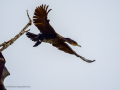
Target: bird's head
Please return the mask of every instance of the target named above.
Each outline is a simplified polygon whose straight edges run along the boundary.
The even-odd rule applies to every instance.
[[[72,42],[71,40],[71,44],[74,46],[78,46],[81,47],[81,46],[80,44],[79,46],[77,42],[73,40]]]
[[[81,47],[81,45],[77,45],[79,44],[75,41],[69,38],[64,38],[67,40],[65,41],[74,46],[78,46]]]

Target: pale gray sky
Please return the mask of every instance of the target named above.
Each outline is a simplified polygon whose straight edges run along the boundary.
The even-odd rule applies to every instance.
[[[49,9],[52,9],[48,15],[48,19],[50,19],[50,23],[56,31],[61,35],[65,37],[69,37],[73,39],[79,43],[83,48],[71,46],[73,50],[74,50],[79,54],[91,60],[95,59],[97,61],[93,63],[87,63],[82,60],[76,56],[65,53],[61,51],[49,44],[43,43],[37,47],[33,47],[34,42],[27,38],[25,34],[21,37],[12,45],[7,49],[2,52],[6,60],[6,66],[9,71],[11,75],[5,79],[5,86],[30,86],[30,88],[17,88],[19,87],[13,88],[6,88],[9,90],[41,90],[120,90],[120,48],[120,1],[118,0],[60,0],[8,0],[1,0],[0,5],[0,27],[1,33],[0,38],[0,43],[7,41],[12,38],[22,30],[24,26],[29,22],[28,18],[26,14],[27,8],[32,19],[35,8],[40,5],[43,4],[49,5]],[[38,34],[39,32],[36,27],[33,25],[27,29],[31,29],[31,32]]]

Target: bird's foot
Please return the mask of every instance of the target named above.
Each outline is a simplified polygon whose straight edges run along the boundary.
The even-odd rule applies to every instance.
[[[35,47],[39,45],[40,43],[41,45],[41,41],[39,40],[38,40],[33,47]]]
[[[43,41],[43,35],[42,34],[38,34],[36,37],[32,38],[31,39],[31,40],[36,41],[40,40]]]
[[[40,35],[39,33],[36,37],[32,38],[30,39],[34,41],[35,41],[39,40],[40,36]]]

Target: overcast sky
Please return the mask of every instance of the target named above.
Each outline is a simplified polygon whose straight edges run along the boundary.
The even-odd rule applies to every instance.
[[[51,45],[47,43],[43,43],[37,47],[33,47],[34,42],[27,38],[25,34],[18,39],[15,43],[2,52],[6,60],[6,64],[5,65],[9,71],[11,75],[6,78],[4,82],[5,86],[19,86],[21,87],[7,87],[8,90],[67,90],[120,90],[120,31],[120,0],[18,0],[1,0],[0,5],[0,32],[1,30],[0,37],[0,43],[2,43],[9,40],[19,33],[23,28],[29,21],[27,15],[26,11],[27,9],[32,20],[35,8],[43,4],[49,5],[49,9],[52,9],[48,15],[48,19],[50,19],[50,23],[56,31],[56,32],[65,37],[69,37],[78,42],[78,44],[82,46],[82,48],[75,46],[70,45],[72,49],[78,53],[86,58],[91,60],[95,59],[96,61],[92,63],[88,63],[73,55],[68,54],[61,51]],[[29,31],[38,34],[39,31],[33,24],[27,29],[32,29]],[[29,88],[24,88],[21,86],[30,86]]]

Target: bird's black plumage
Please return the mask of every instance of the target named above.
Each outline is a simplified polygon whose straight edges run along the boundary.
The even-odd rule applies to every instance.
[[[86,59],[83,57],[79,55],[74,51],[72,50],[70,46],[66,43],[64,42],[67,42],[72,45],[76,46],[80,46],[81,48],[81,46],[77,44],[77,42],[69,38],[65,38],[60,35],[57,33],[56,32],[50,24],[49,22],[50,20],[49,21],[47,17],[48,13],[52,10],[50,8],[48,11],[48,6],[42,4],[41,6],[36,7],[33,18],[33,22],[34,24],[38,29],[38,31],[39,29],[41,33],[37,35],[29,32],[26,33],[27,37],[36,42],[37,43],[33,46],[38,46],[38,45],[42,43],[40,42],[46,42],[52,44],[53,46],[58,48],[58,49],[63,51],[67,53],[76,55],[76,56],[81,58],[83,60],[89,63],[96,61],[94,60],[90,60]]]

